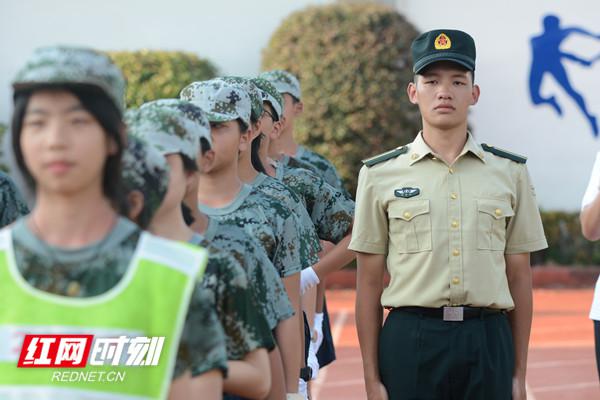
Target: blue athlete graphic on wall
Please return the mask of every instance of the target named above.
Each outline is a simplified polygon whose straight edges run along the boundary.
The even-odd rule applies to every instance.
[[[544,31],[531,39],[532,53],[532,62],[529,80],[529,87],[532,102],[536,105],[549,104],[562,117],[562,110],[555,96],[543,97],[540,92],[542,80],[545,74],[551,75],[555,80],[574,101],[589,123],[595,138],[599,134],[597,118],[588,109],[583,96],[572,87],[562,62],[564,60],[574,61],[586,67],[590,67],[596,60],[600,59],[600,55],[588,60],[567,52],[560,50],[561,43],[571,34],[578,34],[593,38],[600,39],[600,35],[593,34],[582,28],[576,27],[561,27],[559,18],[554,15],[546,15],[543,20]]]

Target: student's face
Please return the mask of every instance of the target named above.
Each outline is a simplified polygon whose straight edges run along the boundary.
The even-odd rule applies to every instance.
[[[108,136],[93,115],[84,109],[77,97],[67,91],[38,91],[31,96],[24,117],[20,140],[20,145],[26,165],[35,181],[38,190],[70,195],[86,190],[95,185],[101,190],[104,166],[107,156],[116,152],[116,145]]]
[[[249,142],[250,130],[241,133],[237,120],[218,123],[211,123],[211,131],[212,147],[210,151],[214,153],[210,165],[202,165],[201,172],[206,173],[215,172],[229,168],[234,165],[237,165],[239,153],[247,150],[249,146]]]
[[[469,107],[477,103],[479,96],[479,87],[473,84],[471,73],[461,69],[456,64],[449,62],[439,62],[426,69],[421,75],[417,75],[417,83],[411,82],[407,90],[410,101],[418,106],[424,121],[431,126],[441,129],[451,129],[466,123]]]
[[[269,136],[273,128],[274,122],[273,117],[274,113],[272,109],[268,103],[263,103],[264,107],[264,111],[261,117],[261,132],[267,136]]]
[[[283,116],[285,121],[292,122],[302,113],[303,109],[303,102],[295,102],[292,96],[287,93],[283,93],[284,105],[284,109]]]

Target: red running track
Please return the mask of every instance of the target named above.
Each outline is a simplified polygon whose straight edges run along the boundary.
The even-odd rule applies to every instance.
[[[595,400],[600,399],[600,387],[596,370],[592,323],[587,317],[593,294],[593,290],[541,290],[534,290],[534,316],[529,356],[528,377],[528,400]],[[356,333],[354,309],[355,292],[351,290],[331,290],[327,295],[338,359],[335,363],[321,371],[317,380],[312,384],[313,400],[366,400],[358,341]]]

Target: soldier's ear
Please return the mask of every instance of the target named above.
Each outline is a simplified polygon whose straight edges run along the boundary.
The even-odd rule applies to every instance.
[[[475,84],[474,86],[473,84],[472,96],[472,100],[471,105],[476,105],[480,96],[480,89],[479,85]]]
[[[409,100],[412,104],[418,104],[417,91],[417,87],[415,82],[410,82],[407,87],[407,93]]]

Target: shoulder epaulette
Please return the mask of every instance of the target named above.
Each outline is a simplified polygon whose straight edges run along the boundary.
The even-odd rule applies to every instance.
[[[503,149],[488,145],[482,143],[481,146],[484,151],[489,152],[500,157],[506,158],[516,162],[524,164],[527,162],[527,157],[522,156]]]
[[[362,160],[363,164],[368,167],[369,167],[396,157],[409,151],[408,146],[400,146],[392,150],[388,151],[367,159]]]

